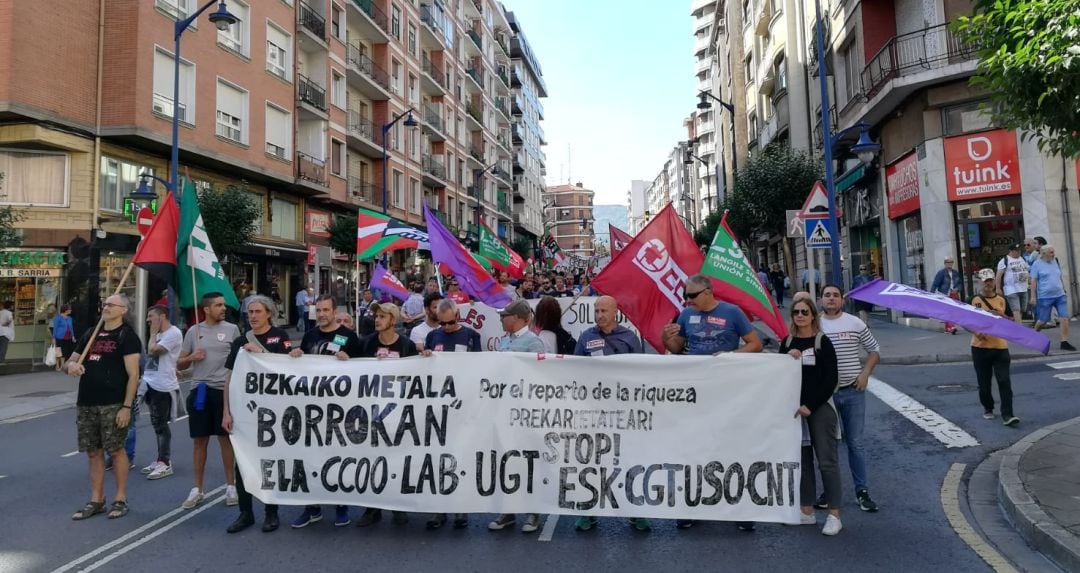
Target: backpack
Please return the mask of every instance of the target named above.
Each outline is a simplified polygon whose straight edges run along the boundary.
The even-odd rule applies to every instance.
[[[556,342],[556,348],[557,354],[564,355],[573,355],[575,351],[577,340],[571,335],[564,328],[560,327],[555,330]]]

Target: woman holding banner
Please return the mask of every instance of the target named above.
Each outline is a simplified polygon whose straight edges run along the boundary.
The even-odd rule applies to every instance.
[[[840,513],[842,497],[838,457],[839,419],[831,398],[838,384],[837,357],[831,341],[821,331],[818,310],[810,297],[797,295],[791,305],[791,335],[784,339],[779,348],[779,353],[786,353],[802,363],[802,383],[799,407],[794,416],[803,418],[802,472],[800,493],[802,509],[801,525],[816,525],[813,505],[816,491],[814,461],[816,455],[830,512],[821,533],[831,536],[838,534],[842,528]]]

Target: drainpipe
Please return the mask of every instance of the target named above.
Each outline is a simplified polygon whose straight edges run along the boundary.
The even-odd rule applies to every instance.
[[[95,121],[93,156],[91,169],[92,177],[92,188],[90,212],[90,247],[87,282],[88,286],[85,307],[80,314],[85,322],[85,326],[89,327],[96,316],[99,301],[100,249],[96,246],[99,223],[101,144],[101,131],[104,47],[106,0],[99,0],[98,49],[96,68]],[[71,293],[65,293],[70,299]]]
[[[1063,171],[1061,189],[1061,196],[1065,229],[1067,254],[1069,262],[1070,272],[1070,293],[1077,293],[1078,281],[1071,223],[1071,214],[1069,204],[1069,199],[1067,185],[1067,177],[1068,167],[1066,157],[1062,154],[1062,165]],[[1071,316],[1077,315],[1076,300],[1074,294],[1074,307]]]

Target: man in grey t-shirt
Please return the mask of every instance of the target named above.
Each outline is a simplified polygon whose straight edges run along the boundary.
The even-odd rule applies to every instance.
[[[185,509],[192,509],[204,499],[203,486],[209,439],[212,435],[218,437],[226,480],[226,505],[237,505],[238,498],[235,486],[234,455],[228,435],[221,426],[224,404],[224,387],[228,379],[228,371],[225,366],[233,341],[241,335],[237,326],[224,320],[226,311],[225,299],[221,293],[211,292],[202,297],[200,304],[204,313],[205,320],[189,328],[184,338],[180,356],[177,362],[178,371],[192,367],[192,388],[187,399],[187,406],[190,436],[194,442],[194,486],[181,506]]]

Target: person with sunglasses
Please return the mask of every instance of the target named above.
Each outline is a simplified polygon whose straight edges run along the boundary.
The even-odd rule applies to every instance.
[[[664,346],[671,354],[714,355],[727,352],[761,352],[763,347],[760,338],[743,312],[737,306],[717,300],[713,295],[711,279],[699,274],[687,278],[683,296],[687,306],[674,323],[666,325],[661,333]],[[736,522],[741,531],[753,531],[755,526],[753,522]],[[693,520],[677,520],[676,526],[683,529],[693,526]]]
[[[438,301],[436,312],[438,327],[427,334],[424,345],[423,356],[431,356],[433,352],[479,352],[483,351],[481,335],[476,331],[463,325],[459,322],[459,311],[456,303],[448,298]],[[433,514],[426,524],[427,529],[437,529],[443,526],[447,519],[447,514]],[[462,512],[454,515],[453,528],[460,529],[468,527],[468,516]]]
[[[447,284],[447,289],[446,298],[458,304],[467,304],[471,301],[469,295],[462,291],[456,278],[451,278]]]
[[[336,298],[331,295],[321,295],[315,301],[315,305],[317,328],[310,329],[305,332],[299,348],[294,348],[288,353],[291,358],[298,358],[306,354],[333,356],[339,360],[360,357],[362,352],[361,342],[355,332],[335,321]],[[307,505],[300,516],[292,521],[291,527],[297,530],[322,520],[322,508],[318,505]],[[336,505],[334,527],[344,527],[349,525],[351,521],[347,505]]]
[[[801,505],[801,525],[813,525],[817,523],[814,512],[815,488],[814,458],[820,470],[829,511],[822,533],[828,536],[837,535],[842,528],[840,513],[842,495],[838,456],[839,418],[831,398],[839,381],[836,353],[831,341],[821,330],[819,314],[810,296],[796,296],[791,305],[791,334],[782,341],[778,352],[788,354],[802,364],[800,405],[794,416],[803,418],[802,474],[800,491]]]

